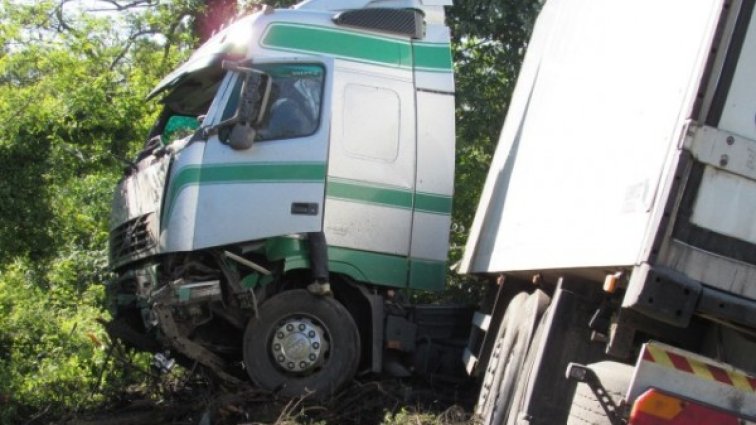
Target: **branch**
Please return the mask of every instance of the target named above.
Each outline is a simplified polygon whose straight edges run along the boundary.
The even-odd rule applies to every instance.
[[[137,38],[146,35],[159,33],[159,31],[155,29],[149,29],[147,30],[141,30],[131,34],[128,38],[126,44],[123,48],[114,59],[109,67],[109,70],[112,71],[125,56],[133,45]]]
[[[165,45],[163,49],[163,54],[162,61],[161,65],[165,65],[167,61],[172,45],[173,45],[172,40],[174,36],[176,30],[180,24],[182,20],[186,14],[182,14],[170,24],[167,32],[165,33],[166,41]]]
[[[48,22],[52,18],[53,14],[57,19],[58,25],[59,26],[58,31],[65,30],[77,34],[75,30],[65,22],[63,15],[63,6],[72,0],[61,0],[48,16]]]
[[[89,9],[88,11],[94,12],[105,11],[122,11],[133,8],[140,7],[147,7],[154,6],[153,0],[135,0],[125,4],[122,4],[115,0],[98,0],[111,5],[115,8],[113,9]]]

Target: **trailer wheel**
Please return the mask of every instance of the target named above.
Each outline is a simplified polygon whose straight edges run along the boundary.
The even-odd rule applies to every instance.
[[[612,425],[610,419],[602,407],[594,393],[586,383],[578,383],[569,413],[567,425]],[[604,361],[587,365],[596,375],[609,396],[618,404],[628,389],[634,366],[612,361]]]
[[[476,409],[476,413],[483,424],[506,424],[515,423],[516,417],[527,380],[528,373],[522,373],[525,369],[529,349],[541,317],[549,302],[549,298],[540,290],[532,294],[520,293],[512,299],[502,319],[484,378]]]
[[[293,290],[276,295],[261,306],[259,319],[252,319],[246,329],[243,342],[243,353],[246,369],[252,381],[261,388],[289,397],[299,396],[312,393],[312,397],[320,399],[331,395],[346,383],[352,379],[358,366],[360,349],[360,338],[356,324],[346,308],[332,297],[315,296],[304,290]]]
[[[547,327],[546,320],[551,307],[550,305],[545,308],[537,322],[536,329],[531,341],[523,367],[520,372],[513,398],[507,413],[508,423],[514,424],[518,424],[516,415],[520,412],[523,407],[524,399],[529,383],[535,361]],[[551,300],[547,298],[547,303]]]

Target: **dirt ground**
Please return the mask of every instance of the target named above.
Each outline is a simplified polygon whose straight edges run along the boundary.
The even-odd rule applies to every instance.
[[[324,401],[316,401],[308,397],[284,399],[248,386],[233,388],[213,386],[203,379],[191,379],[162,387],[157,398],[153,392],[149,398],[141,391],[125,391],[108,404],[89,412],[73,414],[52,423],[70,425],[154,425],[162,424],[209,425],[236,425],[343,424],[376,425],[381,424],[446,425],[470,423],[471,411],[477,393],[474,382],[456,382],[422,379],[405,380],[391,379],[361,379],[354,382],[338,394]]]

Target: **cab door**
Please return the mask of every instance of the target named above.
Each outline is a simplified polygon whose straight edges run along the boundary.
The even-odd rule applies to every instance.
[[[411,70],[342,61],[336,61],[330,155],[327,189],[327,211],[325,219],[326,236],[331,249],[329,253],[331,261],[346,264],[360,270],[359,279],[376,284],[400,287],[406,286],[408,273],[415,173],[415,96]]]
[[[267,73],[273,78],[268,114],[251,148],[244,150],[235,150],[222,142],[223,133],[210,137],[205,147],[202,164],[194,173],[192,184],[199,186],[194,237],[194,249],[223,245],[295,233],[320,231],[322,227],[325,181],[327,167],[331,78],[326,65],[319,63],[276,62],[263,64],[255,63],[254,67]],[[214,121],[219,122],[233,115],[241,88],[239,75],[232,76]]]

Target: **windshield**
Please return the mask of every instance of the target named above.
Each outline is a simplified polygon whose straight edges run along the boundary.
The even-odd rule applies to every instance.
[[[187,61],[164,78],[148,96],[148,100],[162,93],[166,93],[160,102],[165,105],[164,109],[149,135],[147,146],[151,145],[150,140],[160,135],[163,145],[191,134],[198,126],[200,117],[206,114],[222,82],[225,72],[222,68],[222,61],[244,57],[251,32],[253,16],[248,16],[224,29],[199,48]]]
[[[194,132],[200,124],[200,118],[206,114],[220,86],[224,73],[219,64],[216,68],[202,70],[184,79],[181,84],[172,89],[163,99],[164,109],[150,133],[148,141],[159,135],[163,145],[168,144],[175,140],[182,138]]]
[[[178,88],[193,77],[207,70],[220,69],[220,65],[223,60],[239,60],[246,56],[247,47],[251,39],[253,24],[256,15],[253,14],[243,18],[222,30],[195,51],[189,59],[161,80],[148,96],[148,100],[168,90]]]
[[[260,141],[303,137],[311,135],[317,130],[320,121],[324,74],[323,66],[312,64],[272,64],[270,65],[256,65],[255,68],[266,73],[271,76],[272,82],[269,109],[263,123],[257,130],[256,140]],[[235,113],[241,89],[242,79],[238,79],[224,110],[222,121],[231,118]]]

